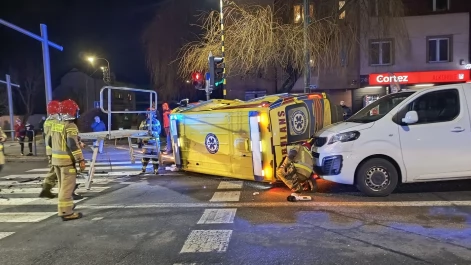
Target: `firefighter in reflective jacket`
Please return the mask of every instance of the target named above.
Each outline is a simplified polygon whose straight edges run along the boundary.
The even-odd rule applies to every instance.
[[[155,117],[153,112],[150,112],[147,116],[146,120],[142,121],[139,127],[139,130],[147,130],[149,138],[142,139],[139,144],[142,148],[142,145],[147,145],[149,148],[143,148],[143,155],[159,155],[160,149],[160,140],[161,126],[159,121]],[[142,173],[145,173],[147,166],[149,162],[150,158],[144,156],[141,161],[142,163]],[[158,174],[159,163],[157,158],[152,158],[152,162],[153,166],[154,174]]]
[[[294,192],[310,191],[313,192],[317,190],[317,185],[313,176],[314,173],[312,168],[313,166],[313,159],[312,155],[310,151],[306,146],[298,145],[290,150],[287,157],[285,157],[281,165],[277,170],[276,174],[277,178],[281,180]]]
[[[48,143],[52,150],[52,163],[59,182],[58,209],[58,215],[65,221],[82,218],[82,214],[73,211],[74,207],[73,199],[72,195],[76,185],[76,177],[77,173],[76,166],[78,162],[81,172],[85,170],[85,161],[77,139],[78,135],[78,128],[73,122],[79,115],[79,107],[74,101],[70,100],[61,101],[60,110],[61,120],[52,126],[48,139]]]
[[[6,141],[7,137],[5,133],[3,131],[1,127],[0,128],[0,172],[1,172],[5,163],[4,152],[3,147],[3,143]]]

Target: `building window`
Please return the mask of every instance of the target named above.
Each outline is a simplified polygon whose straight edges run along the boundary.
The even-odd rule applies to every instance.
[[[393,54],[394,44],[392,40],[374,40],[370,41],[370,65],[373,66],[388,65],[392,65],[393,59]]]
[[[450,10],[450,0],[431,0],[433,5],[433,11],[446,11]]]
[[[429,63],[446,62],[450,62],[451,60],[451,53],[452,41],[451,37],[428,37],[427,40],[427,56],[428,56],[427,60]]]
[[[293,16],[294,14],[294,23],[302,23],[304,18],[304,9],[303,5],[299,4],[298,5],[294,5],[293,12],[294,10]],[[314,6],[315,5],[311,4],[309,6],[309,17],[312,18],[314,17]]]
[[[388,16],[391,15],[392,11],[392,1],[378,0],[369,0],[368,5],[369,3],[369,10],[370,16],[380,17],[384,16]]]
[[[339,19],[345,19],[346,13],[346,12],[344,9],[339,15]],[[339,11],[343,9],[342,8],[344,7],[345,4],[345,1],[339,1]]]

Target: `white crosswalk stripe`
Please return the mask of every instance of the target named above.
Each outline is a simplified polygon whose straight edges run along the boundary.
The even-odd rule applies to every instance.
[[[41,188],[8,188],[6,189],[2,189],[0,190],[0,194],[38,194],[41,192]],[[89,191],[84,188],[80,188],[75,191],[79,194],[87,192],[96,193],[102,192],[110,187],[94,187],[92,186]],[[53,187],[52,192],[57,194],[58,192],[58,188],[54,188]]]
[[[99,171],[104,170],[111,171],[128,169],[134,169],[141,168],[141,165],[137,164],[132,165],[131,163],[130,165],[122,166],[124,165],[118,166],[95,166],[95,171]],[[48,168],[38,168],[36,169],[32,169],[25,172],[49,172],[50,169]],[[87,171],[89,170],[89,166],[87,166],[85,170]]]
[[[28,223],[31,225],[57,215],[57,210],[58,198],[51,199],[39,198],[38,196],[42,189],[43,181],[50,168],[37,168],[28,170],[23,173],[17,173],[0,177],[0,242],[11,236],[21,236],[20,234],[14,235],[19,232],[9,229],[12,223]],[[88,191],[85,187],[86,179],[82,176],[78,176],[76,183],[81,185],[75,192],[84,196],[82,200],[74,200],[75,205],[89,197],[95,196],[110,189],[114,182],[117,182],[118,177],[138,175],[141,171],[141,167],[140,163],[133,164],[126,162],[99,162],[95,164],[95,173],[92,185]],[[52,193],[57,194],[59,189],[56,187],[52,189]],[[88,167],[85,172],[88,173]]]

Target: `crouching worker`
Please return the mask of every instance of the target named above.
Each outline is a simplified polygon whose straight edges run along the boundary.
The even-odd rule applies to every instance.
[[[67,221],[81,218],[82,214],[78,212],[74,212],[73,193],[76,186],[76,179],[77,173],[76,164],[78,163],[81,171],[85,171],[85,161],[78,142],[78,129],[73,121],[79,117],[79,107],[74,101],[70,100],[61,101],[60,109],[61,121],[55,124],[51,127],[51,131],[48,137],[48,143],[52,150],[52,163],[59,182],[58,209],[58,214],[63,221]]]
[[[143,155],[147,155],[158,156],[160,151],[160,140],[161,126],[159,121],[155,117],[151,111],[147,116],[147,119],[140,124],[139,130],[146,130],[148,131],[147,135],[149,137],[141,140],[143,141],[139,144],[142,148],[144,145],[143,151]],[[146,169],[151,158],[147,157],[143,157],[141,161],[142,163],[142,173],[146,173]],[[159,162],[158,158],[152,158],[152,162],[154,174],[158,174]]]
[[[277,168],[276,174],[277,178],[284,182],[291,190],[293,192],[301,193],[303,191],[315,192],[317,189],[317,185],[313,177],[314,173],[312,168],[313,166],[313,159],[309,149],[304,146],[299,145],[289,151],[287,158],[286,156],[278,169]]]
[[[6,141],[7,137],[5,133],[3,131],[1,127],[0,128],[0,172],[1,172],[5,163],[4,150],[3,143]]]

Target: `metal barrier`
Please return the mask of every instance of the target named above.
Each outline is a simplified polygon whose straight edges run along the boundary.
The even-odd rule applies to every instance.
[[[134,163],[136,158],[156,158],[159,160],[159,164],[162,164],[160,148],[160,138],[157,138],[157,147],[145,146],[148,148],[157,149],[157,155],[139,155],[134,152],[135,145],[132,144],[132,138],[150,138],[147,130],[111,130],[111,114],[135,114],[150,113],[155,111],[152,107],[153,102],[157,103],[157,93],[154,91],[123,87],[104,86],[100,91],[100,110],[108,115],[108,131],[103,132],[85,133],[79,133],[79,136],[83,139],[94,140],[98,140],[122,138],[128,138],[130,159]],[[133,92],[141,92],[150,94],[149,105],[149,110],[141,111],[115,111],[111,110],[112,90],[117,90]],[[88,173],[88,178],[86,182],[86,189],[89,190],[94,176],[96,159],[98,154],[99,146],[93,146],[92,148],[93,152],[91,164]],[[107,110],[104,109],[104,93],[107,89]]]
[[[14,135],[15,131],[13,130],[3,130],[7,135],[7,141],[3,143],[4,145],[4,153],[6,154],[7,147],[15,146],[20,145],[21,142],[15,138],[16,139],[11,139],[11,137],[9,137],[8,138],[8,133],[14,133],[11,135]],[[33,155],[36,156],[37,156],[37,146],[36,135],[34,130],[26,130],[26,132],[32,132],[32,147]],[[25,140],[23,143],[25,144],[30,143],[30,142],[26,140],[29,137],[25,137]],[[8,141],[9,138],[10,138],[10,141]]]

